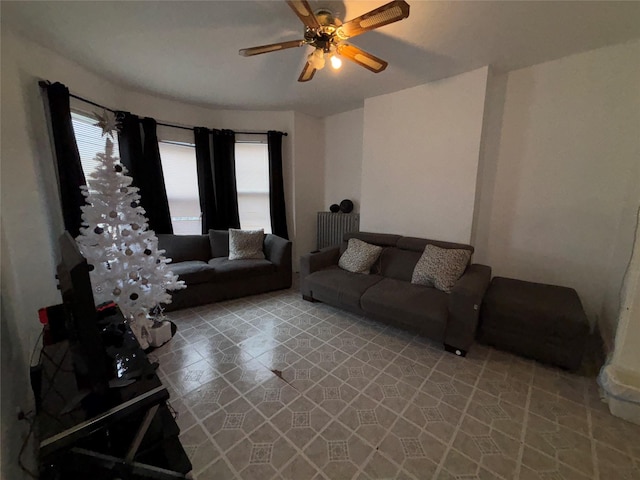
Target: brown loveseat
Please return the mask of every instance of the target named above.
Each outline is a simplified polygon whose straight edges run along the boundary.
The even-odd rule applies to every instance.
[[[158,247],[166,250],[165,257],[173,259],[169,266],[170,270],[186,283],[187,288],[172,292],[172,302],[165,307],[167,311],[174,310],[291,287],[292,279],[291,242],[275,235],[269,234],[264,235],[263,248],[265,259],[253,259],[229,260],[229,232],[222,230],[210,230],[208,235],[188,235],[158,234]]]
[[[466,249],[473,253],[473,247],[468,245],[395,235],[359,232],[345,234],[342,246],[330,247],[302,256],[300,266],[300,288],[304,299],[324,302],[358,314],[363,314],[371,318],[408,327],[438,341],[442,341],[446,349],[464,357],[473,342],[478,322],[480,305],[491,278],[491,267],[478,264],[469,264],[461,278],[456,282],[451,292],[446,293],[435,288],[411,283],[412,273],[427,244],[431,244],[443,248]],[[339,256],[344,252],[349,238],[355,238],[384,248],[369,274],[352,273],[338,267]]]

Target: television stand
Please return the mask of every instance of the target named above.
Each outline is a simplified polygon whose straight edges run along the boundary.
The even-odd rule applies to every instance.
[[[122,345],[106,349],[114,364],[115,378],[109,383],[114,386],[98,392],[78,389],[69,340],[43,347],[41,399],[37,417],[37,435],[40,441],[39,458],[41,479],[89,478],[96,480],[120,478],[124,480],[153,479],[164,480],[187,479],[191,464],[178,438],[180,432],[167,402],[169,395],[131,331],[125,325],[120,311],[104,320],[100,324],[115,324],[124,331]]]

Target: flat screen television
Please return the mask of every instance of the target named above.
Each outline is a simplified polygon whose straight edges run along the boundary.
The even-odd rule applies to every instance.
[[[65,231],[59,240],[61,259],[60,263],[57,267],[57,274],[66,316],[66,324],[78,387],[82,389],[90,389],[97,393],[106,391],[111,374],[110,363],[101,336],[89,273],[90,267],[70,233]]]

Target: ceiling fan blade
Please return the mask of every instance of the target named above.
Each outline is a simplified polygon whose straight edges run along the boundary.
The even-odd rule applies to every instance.
[[[316,69],[312,67],[311,66],[307,61],[298,79],[298,82],[306,82],[312,79],[316,71]]]
[[[251,56],[272,52],[295,47],[299,47],[305,44],[305,40],[296,40],[294,41],[280,42],[278,43],[254,47],[239,50],[239,54],[246,57]]]
[[[337,48],[338,54],[350,60],[375,73],[379,73],[386,69],[389,63],[373,55],[368,53],[357,47],[347,44],[340,44]]]
[[[300,19],[306,27],[313,29],[318,29],[320,25],[315,16],[309,4],[306,0],[287,0],[287,3]]]
[[[389,3],[344,23],[344,24],[337,29],[337,34],[339,38],[346,39],[403,19],[408,18],[410,8],[408,3],[403,0],[396,0]]]

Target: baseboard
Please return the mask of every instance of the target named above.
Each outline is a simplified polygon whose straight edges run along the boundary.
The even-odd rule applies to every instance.
[[[615,416],[619,417],[636,424],[640,425],[640,375],[635,372],[622,369],[610,364],[603,369],[599,377],[598,382],[604,392],[611,413]]]

